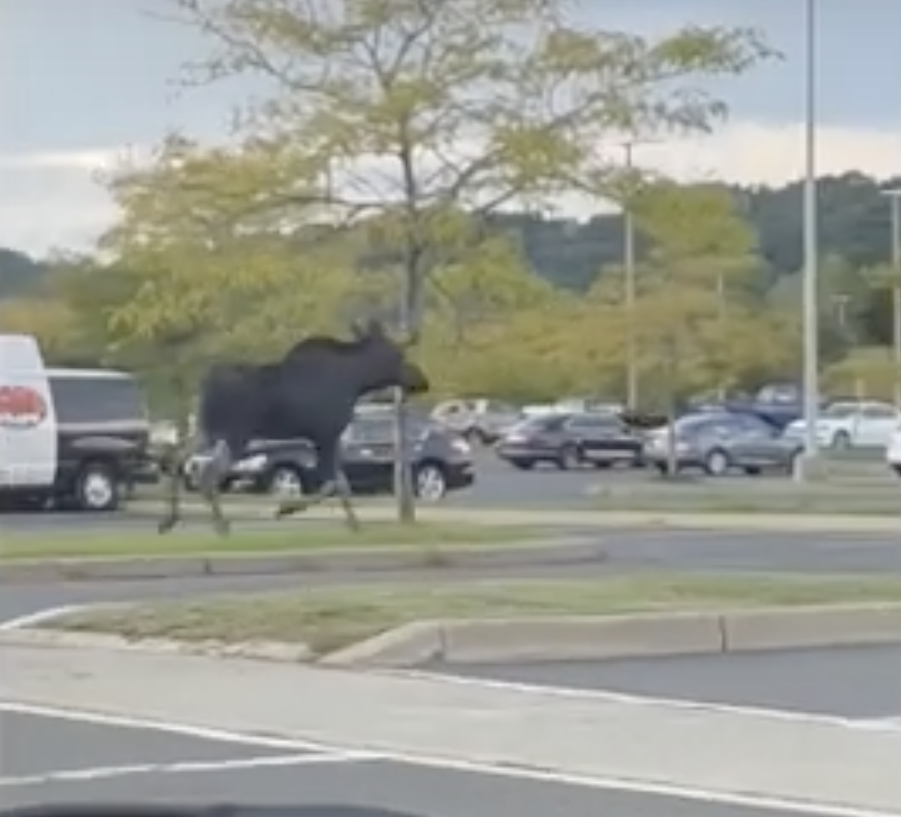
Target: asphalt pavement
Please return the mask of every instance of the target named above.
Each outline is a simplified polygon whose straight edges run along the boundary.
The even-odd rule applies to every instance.
[[[659,787],[600,780],[577,782],[525,769],[484,766],[470,768],[411,759],[409,763],[384,755],[356,753],[336,747],[316,747],[249,736],[128,724],[69,713],[61,718],[24,710],[12,703],[0,703],[0,794],[4,808],[55,803],[108,804],[232,804],[263,808],[292,808],[292,815],[313,817],[312,805],[357,807],[354,817],[390,812],[428,817],[495,817],[502,813],[522,817],[584,817],[602,814],[611,817],[784,817],[818,813],[814,807],[794,808],[770,801],[764,809],[754,797],[709,796],[703,792],[661,791]]]
[[[833,648],[584,662],[566,662],[449,667],[435,666],[431,670],[464,678],[490,679],[508,683],[604,691],[649,697],[748,707],[862,720],[901,719],[901,634],[896,645]]]
[[[598,577],[643,572],[778,573],[843,575],[901,573],[901,541],[889,534],[850,534],[735,532],[620,529],[593,532],[597,545],[585,560],[569,564],[501,565],[481,569],[441,568],[399,572],[318,571],[294,575],[240,576],[151,580],[26,583],[4,581],[0,566],[0,624],[53,607],[94,603],[127,602],[159,598],[186,598],[218,593],[245,593],[339,584],[420,582],[431,583],[486,581],[511,578],[544,580]]]

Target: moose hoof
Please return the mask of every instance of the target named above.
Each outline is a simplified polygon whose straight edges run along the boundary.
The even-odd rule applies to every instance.
[[[304,503],[297,503],[291,502],[282,504],[275,510],[274,517],[277,520],[299,513],[306,511],[308,506]]]
[[[158,522],[157,529],[159,535],[164,535],[172,531],[176,524],[176,520],[173,518],[166,518]]]

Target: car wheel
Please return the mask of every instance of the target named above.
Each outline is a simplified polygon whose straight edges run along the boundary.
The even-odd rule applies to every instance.
[[[572,470],[578,468],[581,464],[581,460],[578,449],[573,446],[565,446],[560,453],[557,463],[558,467],[562,470]]]
[[[115,470],[111,465],[96,462],[86,464],[78,474],[74,488],[74,497],[78,508],[85,511],[96,512],[111,512],[117,510],[120,504],[122,493],[120,483]]]
[[[891,467],[895,474],[900,478],[901,478],[901,464],[893,464]]]
[[[530,470],[534,468],[536,463],[533,460],[515,459],[509,462],[516,468],[520,470]]]
[[[717,449],[708,453],[705,459],[705,470],[708,475],[715,476],[723,476],[728,472],[730,465],[729,459],[725,452]]]
[[[472,428],[466,431],[464,436],[469,444],[474,446],[485,445],[487,444],[486,436],[482,430],[478,428]]]
[[[851,439],[847,432],[839,431],[832,437],[831,446],[833,449],[842,450],[849,448],[851,443]]]
[[[444,470],[439,464],[426,463],[419,466],[414,473],[414,487],[417,498],[429,502],[437,502],[444,498],[447,492],[447,483]]]
[[[305,491],[303,476],[299,468],[289,465],[277,465],[271,470],[266,483],[267,492],[276,496],[290,498],[304,495]]]

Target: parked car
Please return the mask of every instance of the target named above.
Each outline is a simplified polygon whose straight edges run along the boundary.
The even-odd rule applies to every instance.
[[[703,469],[710,476],[722,476],[735,468],[749,474],[758,474],[764,470],[778,470],[793,474],[797,458],[803,452],[803,440],[783,434],[778,427],[753,414],[734,412],[711,413],[705,412],[681,416],[674,425],[676,469],[681,470],[691,468]],[[643,452],[645,461],[663,473],[667,473],[669,466],[670,431],[668,426],[650,433]]]
[[[890,468],[901,478],[901,422],[895,428],[889,440],[885,453],[886,461]]]
[[[472,443],[490,444],[495,442],[523,417],[520,409],[507,403],[491,399],[466,399],[442,402],[433,409],[432,418],[450,429],[464,436]]]
[[[249,448],[248,455],[233,465],[223,485],[224,489],[288,495],[314,492],[315,453],[307,440],[287,441],[254,441]],[[429,502],[440,501],[448,492],[472,486],[475,478],[470,446],[463,438],[433,423],[413,420],[410,427],[410,437],[414,488],[418,497]],[[388,412],[367,412],[354,419],[342,439],[343,468],[354,494],[392,494],[395,451],[393,419]],[[200,456],[190,458],[186,470],[186,482],[189,488],[195,488],[194,476]]]
[[[819,446],[840,449],[855,447],[872,447],[883,448],[888,445],[901,420],[901,413],[890,403],[878,401],[847,400],[833,402],[820,411],[816,427],[816,435]],[[786,434],[798,438],[804,438],[807,423],[803,420],[797,420],[786,427]]]
[[[603,469],[617,463],[636,465],[641,463],[643,439],[630,430],[620,418],[613,414],[578,414],[552,414],[533,417],[517,425],[497,443],[495,450],[498,456],[518,469],[528,470],[540,463],[553,464],[562,470],[576,468],[588,464]]]
[[[146,399],[135,376],[127,372],[99,369],[47,368],[37,340],[30,336],[0,334],[0,503],[15,508],[39,510],[53,506],[68,506],[92,512],[109,512],[118,509],[137,484],[157,482],[158,473],[149,451],[150,424]]]

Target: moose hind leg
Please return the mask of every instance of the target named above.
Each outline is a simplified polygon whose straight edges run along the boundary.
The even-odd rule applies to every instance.
[[[162,535],[171,532],[181,521],[181,477],[187,457],[185,447],[177,446],[167,453],[163,463],[163,479],[165,512],[157,524],[158,533]]]
[[[227,536],[230,531],[230,524],[223,513],[221,505],[221,485],[229,470],[233,461],[233,456],[231,448],[225,440],[220,440],[214,445],[211,456],[201,467],[198,476],[198,486],[201,494],[210,507],[213,526],[216,533],[221,536]]]
[[[337,497],[344,513],[346,525],[351,531],[356,532],[360,531],[361,526],[352,503],[352,493],[350,484],[343,470],[340,465],[336,468],[334,484],[334,493]]]

